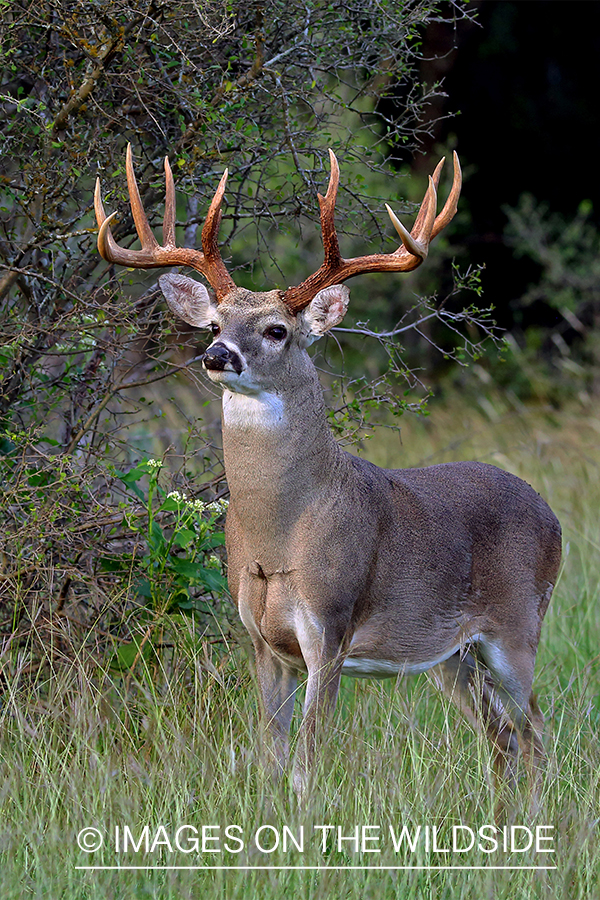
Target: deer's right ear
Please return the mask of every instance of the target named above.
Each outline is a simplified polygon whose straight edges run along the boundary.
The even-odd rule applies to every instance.
[[[206,288],[199,282],[179,274],[169,273],[159,277],[159,283],[164,296],[171,310],[180,318],[188,324],[201,328],[208,327],[213,320],[216,308],[212,302]]]

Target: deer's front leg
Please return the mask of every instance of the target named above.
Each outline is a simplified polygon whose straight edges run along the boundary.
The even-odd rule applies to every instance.
[[[269,756],[268,763],[279,774],[286,765],[289,755],[289,733],[294,705],[297,682],[296,671],[281,661],[272,650],[262,634],[259,624],[264,617],[266,602],[267,582],[261,574],[252,571],[253,566],[246,566],[241,571],[237,593],[240,616],[252,640],[255,653],[256,672],[259,690],[261,711],[261,721],[266,733],[267,741],[266,751]]]
[[[289,733],[294,706],[297,678],[295,671],[286,666],[275,656],[262,638],[253,636],[257,677],[261,702],[262,721],[268,736],[267,752],[272,752],[277,775],[285,768],[289,755]]]
[[[311,774],[315,757],[319,749],[319,743],[323,740],[338,694],[343,662],[343,656],[341,652],[342,638],[335,629],[328,630],[312,615],[308,611],[299,613],[297,636],[308,673],[302,723],[298,735],[298,748],[294,773],[294,789],[300,800],[308,792]]]

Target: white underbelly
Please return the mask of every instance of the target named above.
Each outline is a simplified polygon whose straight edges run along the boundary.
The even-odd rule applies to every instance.
[[[379,678],[396,677],[402,675],[420,674],[451,657],[459,650],[461,645],[457,644],[438,656],[417,663],[380,659],[373,659],[362,657],[347,657],[343,663],[342,674],[357,678],[366,677]]]

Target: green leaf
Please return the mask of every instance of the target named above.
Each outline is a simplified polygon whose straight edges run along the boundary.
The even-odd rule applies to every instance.
[[[174,539],[174,543],[178,546],[182,548],[186,548],[191,543],[195,540],[196,536],[195,532],[189,529],[185,528],[180,528],[176,533]]]
[[[170,511],[170,512],[178,510],[181,504],[173,498],[166,497],[168,498],[161,504],[160,509],[162,511]]]
[[[28,482],[30,486],[35,487],[42,485],[47,485],[50,480],[50,474],[46,472],[40,472],[28,476]]]
[[[196,581],[200,579],[203,568],[201,564],[189,561],[188,559],[182,559],[173,556],[170,560],[171,569],[189,581]]]
[[[130,669],[138,659],[142,659],[148,661],[155,651],[150,639],[149,639],[142,645],[143,638],[137,637],[130,642],[121,644],[117,649],[112,661],[112,667],[117,668],[121,670]]]
[[[120,572],[127,571],[130,566],[130,560],[107,557],[100,557],[99,562],[101,567],[104,571],[113,572]]]
[[[153,519],[150,531],[149,541],[151,548],[155,551],[161,551],[165,546],[165,540],[162,529],[157,521]]]
[[[210,534],[200,545],[199,549],[206,550],[216,548],[224,545],[225,541],[225,536],[223,532],[214,532]]]
[[[140,471],[136,468],[137,469],[133,469],[126,473],[121,473],[117,471],[116,472],[117,475],[123,483],[129,486],[135,483],[140,480],[145,473]]]
[[[200,581],[208,590],[218,594],[223,593],[226,589],[227,584],[225,579],[218,569],[210,568],[203,568]]]
[[[151,585],[149,579],[140,579],[136,584],[135,589],[137,594],[142,597],[148,600],[152,600],[152,592]]]

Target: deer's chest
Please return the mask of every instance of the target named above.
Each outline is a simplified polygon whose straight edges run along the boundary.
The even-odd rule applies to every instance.
[[[270,572],[268,577],[260,565],[254,563],[245,567],[241,575],[238,596],[238,607],[242,621],[255,644],[264,642],[282,661],[297,668],[304,668],[302,653],[297,633],[297,601],[292,582],[292,574],[286,571]]]

